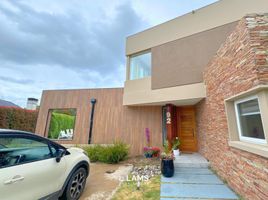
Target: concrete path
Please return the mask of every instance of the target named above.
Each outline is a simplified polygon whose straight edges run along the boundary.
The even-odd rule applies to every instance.
[[[162,176],[161,181],[161,200],[165,200],[186,199],[186,200],[193,199],[229,199],[239,199],[236,194],[215,175],[208,167],[208,162],[202,157],[198,154],[186,154],[179,158],[174,161],[175,167],[175,172],[174,176],[170,178],[166,178]]]

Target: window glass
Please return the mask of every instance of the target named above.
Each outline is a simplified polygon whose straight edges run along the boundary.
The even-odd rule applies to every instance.
[[[50,148],[52,157],[56,157],[57,155],[58,149],[57,149],[51,145]]]
[[[241,136],[249,138],[257,139],[261,139],[264,140],[265,138],[264,133],[259,106],[258,101],[257,99],[253,99],[242,103],[238,103],[237,106],[239,119],[240,125]]]
[[[70,140],[74,139],[73,138],[75,123],[76,113],[76,109],[52,109],[54,110],[50,110],[50,115],[49,113],[50,118],[48,136],[48,138],[53,139],[63,140],[65,139]]]
[[[5,138],[0,138],[0,168],[2,167],[6,167],[25,163],[30,162],[51,158],[51,153],[47,144],[35,140],[24,138],[16,137],[3,137]]]
[[[146,77],[151,76],[151,52],[150,52],[139,55],[130,57],[130,80],[139,79]]]

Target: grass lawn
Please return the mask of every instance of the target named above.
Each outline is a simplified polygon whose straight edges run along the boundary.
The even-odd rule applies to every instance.
[[[142,182],[139,190],[137,190],[137,185],[135,181],[132,181],[124,182],[121,186],[117,191],[113,197],[112,200],[123,200],[121,199],[128,200],[159,200],[160,198],[160,175],[152,178],[148,181]]]

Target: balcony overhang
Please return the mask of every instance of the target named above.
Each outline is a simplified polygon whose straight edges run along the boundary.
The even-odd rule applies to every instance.
[[[195,83],[191,84],[172,87],[152,90],[151,87],[151,77],[147,77],[147,78],[135,80],[126,80],[124,88],[123,105],[132,106],[160,105],[171,104],[178,106],[193,105],[197,103],[201,100],[206,97],[206,89],[204,83]]]

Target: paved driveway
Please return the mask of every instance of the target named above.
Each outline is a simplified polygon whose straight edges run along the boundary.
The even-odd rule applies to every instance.
[[[118,170],[119,167],[123,167],[125,165],[119,164],[113,165],[109,164],[97,163],[92,163],[90,166],[90,175],[87,181],[84,192],[80,198],[82,200],[105,200],[109,198],[112,194],[114,190],[118,187],[119,183],[119,180],[109,178],[109,174],[106,173],[106,171],[114,171]]]

